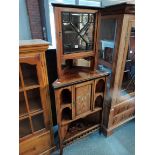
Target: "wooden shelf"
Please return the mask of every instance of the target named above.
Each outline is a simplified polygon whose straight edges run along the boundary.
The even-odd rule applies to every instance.
[[[72,103],[65,103],[61,104],[61,110],[62,110],[67,107],[71,109],[72,107]]]
[[[24,82],[24,86],[28,88],[28,87],[33,86],[31,87],[35,86],[39,86],[38,82],[33,79],[29,79],[31,78],[27,79],[29,78],[25,79]]]
[[[98,111],[102,110],[102,107],[94,107],[96,108],[93,110]]]
[[[129,72],[131,71],[129,70],[125,70],[124,73]]]
[[[71,133],[68,132],[65,137],[64,144],[65,144],[69,143],[78,138],[80,138],[86,136],[91,133],[94,132],[94,131],[99,129],[100,125],[101,124],[90,124],[87,126],[85,126],[78,131],[75,131]]]
[[[21,88],[21,91],[27,90],[26,91],[33,89],[40,88],[40,85],[36,85],[38,84],[35,85],[27,86],[23,88]]]
[[[67,119],[62,120],[61,125],[63,126],[68,124],[81,118],[83,118],[91,114],[98,112],[102,110],[102,108],[96,108],[92,111],[90,111],[86,113],[84,113],[74,119],[69,119],[71,120]]]
[[[24,119],[29,118],[28,114],[24,114],[26,115],[21,115],[19,116],[19,120],[23,120]]]
[[[99,97],[97,96],[102,96],[103,98],[103,93],[98,92],[96,93],[95,94],[95,98]]]
[[[43,113],[43,110],[37,110],[39,111],[34,111],[29,113],[30,116],[33,116]]]

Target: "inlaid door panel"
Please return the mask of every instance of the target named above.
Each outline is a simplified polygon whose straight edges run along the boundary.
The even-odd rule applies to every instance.
[[[92,82],[84,82],[86,83],[76,85],[75,90],[75,115],[77,116],[79,115],[90,111],[92,106],[91,105],[92,101],[91,103],[92,93]]]

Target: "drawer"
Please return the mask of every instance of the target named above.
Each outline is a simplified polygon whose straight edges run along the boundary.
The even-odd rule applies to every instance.
[[[135,106],[134,102],[135,104],[135,98],[130,98],[132,99],[127,100],[123,102],[122,102],[114,107],[114,116],[118,114],[131,108]]]
[[[117,115],[113,118],[113,125],[116,125],[122,122],[123,121],[124,121],[129,118],[133,116],[134,116],[135,112],[135,108],[133,107]]]
[[[51,148],[51,141],[50,136],[50,132],[51,131],[47,132],[41,135],[35,136],[24,141],[20,143],[20,147],[19,149],[20,155],[38,155]]]

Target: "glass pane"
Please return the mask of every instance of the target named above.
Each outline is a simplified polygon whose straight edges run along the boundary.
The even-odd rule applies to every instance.
[[[27,117],[26,119],[20,120],[19,125],[19,137],[21,138],[28,135],[32,133],[29,120]]]
[[[24,94],[25,93],[21,92],[19,94],[19,114],[20,116],[23,115],[27,114],[27,110],[26,105]]]
[[[114,50],[115,44],[115,40],[116,30],[117,24],[116,19],[102,19],[101,22],[101,27],[100,38],[99,55],[99,65],[103,66],[110,67],[113,61]]]
[[[45,128],[43,115],[42,113],[34,116],[32,116],[32,122],[34,130],[35,131],[41,130],[41,129]]]
[[[37,111],[42,109],[41,101],[39,88],[35,89],[29,90],[28,89],[27,94],[29,104],[29,108],[31,112]]]
[[[131,30],[130,37],[129,41],[128,50],[126,61],[124,72],[122,84],[121,89],[122,89],[121,93],[124,95],[129,93],[134,92],[135,88],[135,28],[132,28]]]
[[[29,86],[38,84],[37,72],[36,65],[32,65],[24,63],[21,63],[21,67],[24,81],[25,86]]]
[[[106,71],[112,73],[112,67],[113,59],[115,48],[116,28],[117,30],[117,20],[115,19],[101,19],[101,23],[100,28],[101,26],[100,33],[100,39],[98,61],[98,69],[101,71]],[[107,94],[111,93],[110,92],[110,86],[111,74],[108,78],[107,85]]]
[[[95,16],[95,14],[85,13],[73,13],[63,12],[62,15],[62,24],[63,42],[63,46],[64,54],[76,52],[83,51],[93,50],[93,46],[94,42],[93,38],[94,34]]]

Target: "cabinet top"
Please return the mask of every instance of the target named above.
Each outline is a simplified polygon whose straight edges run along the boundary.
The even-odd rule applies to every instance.
[[[61,79],[57,79],[53,84],[54,89],[56,89],[68,86],[75,84],[77,84],[83,82],[89,81],[95,79],[108,76],[109,75],[111,74],[108,72],[101,72],[97,70],[96,71],[92,71],[92,72],[87,70],[83,70],[79,69],[79,70],[75,68],[76,69],[73,69],[67,73],[66,71],[65,75],[64,73]]]
[[[62,7],[71,8],[88,9],[97,10],[112,9],[110,8],[114,9],[117,8],[121,9],[123,5],[124,7],[131,6],[135,6],[135,4],[134,0],[130,0],[132,1],[121,2],[115,3],[110,2],[109,4],[107,1],[106,5],[100,6],[89,6],[88,4],[88,6],[73,4],[56,3],[52,3],[50,4],[54,7]]]
[[[32,46],[36,46],[49,45],[49,42],[39,39],[34,39],[30,40],[20,40],[19,43],[20,48],[21,47]]]
[[[30,40],[20,40],[19,42],[19,46],[20,52],[23,52],[28,50],[29,49],[33,49],[34,50],[39,48],[40,50],[40,48],[43,49],[47,49],[49,44],[49,42],[39,39],[34,39]]]

